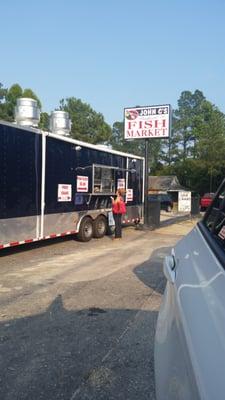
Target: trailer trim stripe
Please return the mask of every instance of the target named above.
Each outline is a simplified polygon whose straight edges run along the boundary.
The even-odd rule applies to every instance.
[[[10,247],[16,246],[19,245],[19,241],[14,241],[16,242],[11,242],[9,243]]]
[[[49,235],[39,238],[32,238],[26,239],[22,241],[14,241],[4,244],[0,244],[0,250],[5,248],[14,247],[19,245],[26,244],[30,243],[47,239],[50,239],[58,237],[63,237],[67,235],[73,235],[78,233],[78,230],[74,231],[68,231],[57,234],[56,233],[52,233]],[[137,222],[137,219],[134,219],[130,220],[126,219],[121,222],[126,223]]]
[[[72,235],[78,233],[78,231],[66,231],[68,232],[64,232],[57,234],[53,233],[47,236],[40,238],[32,238],[26,239],[22,241],[14,241],[4,244],[0,244],[0,250],[5,248],[14,247],[19,245],[26,244],[34,242],[43,240],[48,239],[59,237],[63,237],[67,235]]]

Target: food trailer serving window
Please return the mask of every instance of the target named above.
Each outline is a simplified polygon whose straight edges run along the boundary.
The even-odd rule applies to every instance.
[[[93,168],[93,192],[96,193],[114,193],[115,191],[115,169],[111,167],[101,166],[97,165],[99,166],[94,165]]]

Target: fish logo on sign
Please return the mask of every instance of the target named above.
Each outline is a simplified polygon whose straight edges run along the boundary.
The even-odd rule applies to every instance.
[[[125,115],[126,119],[131,120],[135,120],[139,115],[138,111],[136,110],[126,110]]]

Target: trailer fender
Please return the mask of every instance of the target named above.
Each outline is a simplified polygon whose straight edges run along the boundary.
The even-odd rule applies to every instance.
[[[83,219],[88,217],[92,219],[93,222],[93,219],[91,215],[89,214],[85,214],[81,216],[80,216],[77,222],[77,220],[73,221],[76,223],[76,232],[78,233],[80,229],[81,221],[82,223]]]

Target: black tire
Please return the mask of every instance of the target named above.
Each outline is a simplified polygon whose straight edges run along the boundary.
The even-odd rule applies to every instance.
[[[82,241],[83,242],[87,242],[91,240],[93,236],[93,222],[91,218],[89,217],[85,217],[81,222],[78,234],[77,235],[78,240]]]
[[[96,218],[93,223],[93,237],[96,238],[100,238],[104,237],[107,231],[107,221],[105,217],[104,216],[100,216]]]

